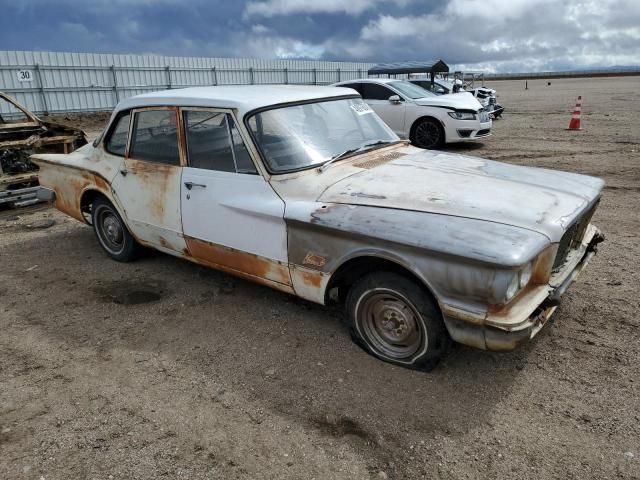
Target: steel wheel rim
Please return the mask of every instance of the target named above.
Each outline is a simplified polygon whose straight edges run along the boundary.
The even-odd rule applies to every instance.
[[[440,140],[440,130],[437,125],[433,122],[423,122],[416,127],[416,139],[419,145],[426,147],[431,147],[437,145]]]
[[[360,300],[357,315],[358,326],[372,348],[381,355],[396,360],[404,360],[415,355],[426,341],[426,332],[423,331],[417,310],[407,299],[395,291],[386,289],[376,289],[365,294]]]
[[[96,226],[101,241],[104,247],[113,254],[118,254],[123,251],[125,244],[125,235],[124,228],[120,220],[112,210],[101,206],[96,215]]]

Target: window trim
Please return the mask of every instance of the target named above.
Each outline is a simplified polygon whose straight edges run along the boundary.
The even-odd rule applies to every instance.
[[[358,99],[363,100],[359,93],[351,94],[328,97],[324,97],[299,101],[285,102],[261,107],[248,111],[243,118],[243,123],[244,127],[251,139],[252,144],[259,156],[262,164],[270,176],[277,176],[289,174],[312,169],[315,167],[309,166],[283,171],[273,171],[270,167],[269,163],[265,160],[265,157],[260,145],[255,138],[252,130],[249,124],[250,119],[254,117],[255,115],[266,111],[295,106],[316,103],[320,103],[348,99]]]
[[[132,116],[133,109],[126,109],[118,112],[113,120],[108,127],[106,133],[102,135],[101,141],[104,151],[114,156],[122,158],[127,158],[131,132],[131,127],[133,115]],[[113,152],[108,148],[108,144],[115,130],[120,119],[126,115],[130,115],[129,122],[127,137],[125,145],[125,150],[123,155],[118,154]]]
[[[158,166],[171,167],[175,168],[186,166],[186,148],[184,134],[184,126],[181,111],[181,107],[165,105],[166,106],[153,106],[133,108],[130,110],[132,114],[130,124],[125,160],[141,162]],[[133,135],[133,130],[135,123],[135,115],[142,112],[151,111],[165,111],[168,110],[174,111],[176,118],[176,138],[178,149],[178,164],[170,164],[135,158],[130,156],[131,146]]]
[[[183,166],[193,168],[198,167],[191,167],[189,163],[187,139],[187,126],[184,120],[184,114],[188,111],[200,111],[226,114],[225,121],[227,131],[229,138],[234,164],[236,170],[235,174],[248,175],[258,175],[264,177],[253,152],[250,147],[252,144],[252,138],[248,142],[245,134],[239,126],[240,122],[235,118],[234,111],[228,109],[212,107],[184,106],[180,106],[180,112],[181,120],[183,124],[183,135],[185,158],[185,162]],[[238,172],[236,157],[235,147],[229,123],[229,116],[234,122],[237,130],[253,165],[255,173],[246,173]],[[222,172],[215,170],[209,170],[211,171]],[[254,149],[258,150],[257,145]],[[232,172],[223,172],[227,174]]]

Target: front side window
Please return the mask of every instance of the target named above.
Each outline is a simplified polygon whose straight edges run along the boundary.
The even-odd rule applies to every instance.
[[[231,116],[223,112],[201,111],[184,111],[188,161],[190,167],[218,171],[256,174],[257,172],[246,148]]]
[[[362,90],[362,97],[366,100],[388,100],[390,96],[397,95],[393,91],[382,85],[377,84],[373,83],[364,83]]]
[[[419,86],[407,81],[395,81],[388,84],[404,95],[412,99],[416,99],[421,98],[435,96],[435,94]]]
[[[180,162],[177,135],[176,114],[175,110],[146,110],[135,113],[129,157],[133,159],[178,166]]]
[[[115,120],[115,124],[105,144],[105,147],[108,152],[114,155],[121,156],[125,155],[129,131],[130,121],[131,115],[129,111],[125,114],[121,115]]]
[[[312,103],[275,108],[252,115],[247,121],[248,127],[270,171],[277,173],[299,170],[322,164],[336,156],[348,151],[355,153],[381,144],[397,142],[398,138],[361,98],[343,99],[319,101]]]

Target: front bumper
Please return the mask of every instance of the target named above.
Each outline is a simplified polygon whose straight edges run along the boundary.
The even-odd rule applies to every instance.
[[[580,247],[573,251],[562,271],[552,276],[549,284],[537,286],[522,292],[508,308],[498,312],[489,312],[479,318],[477,314],[466,313],[458,308],[443,307],[443,313],[446,326],[453,340],[474,347],[494,351],[507,351],[512,350],[522,343],[534,337],[548,321],[557,308],[561,297],[584,269],[597,251],[597,245],[605,238],[595,226],[590,224]]]
[[[446,139],[447,143],[454,142],[460,142],[478,140],[491,136],[492,121],[485,122],[465,120],[454,120],[448,127],[446,133]]]

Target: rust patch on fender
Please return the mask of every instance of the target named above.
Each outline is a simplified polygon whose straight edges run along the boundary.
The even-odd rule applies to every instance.
[[[306,285],[311,286],[316,288],[320,288],[322,283],[322,275],[319,273],[314,273],[302,271],[302,277],[303,281]]]
[[[308,252],[303,260],[303,265],[309,265],[320,268],[324,266],[326,262],[326,257],[316,254],[312,252]]]
[[[256,280],[262,279],[290,286],[291,280],[288,267],[276,261],[271,260],[255,255],[190,237],[186,236],[184,237],[190,256],[197,262],[216,268],[224,267],[237,273],[247,275]]]

